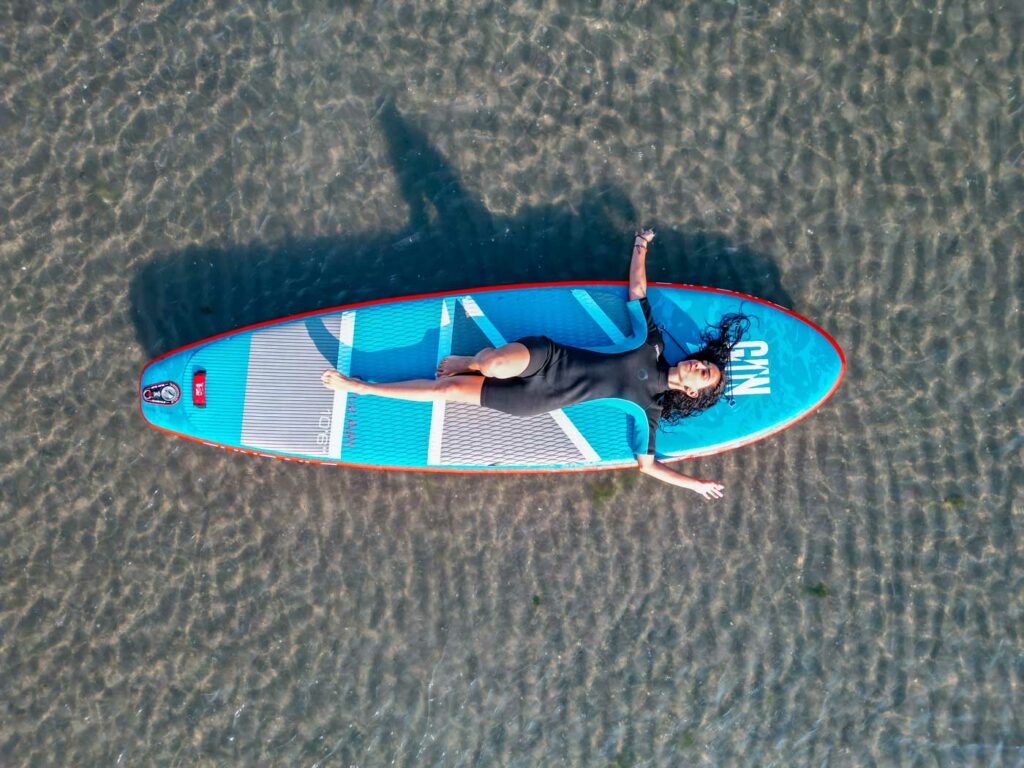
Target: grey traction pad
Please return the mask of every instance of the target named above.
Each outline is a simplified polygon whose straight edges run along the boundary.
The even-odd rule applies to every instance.
[[[322,385],[320,376],[325,368],[335,368],[337,361],[341,313],[336,313],[259,330],[252,334],[242,430],[242,443],[250,447],[327,457],[334,393]]]
[[[503,464],[550,463],[574,463],[584,461],[584,457],[549,413],[528,417],[517,417],[488,409],[465,404],[447,403],[445,413],[441,460],[442,465],[474,465],[499,466]]]

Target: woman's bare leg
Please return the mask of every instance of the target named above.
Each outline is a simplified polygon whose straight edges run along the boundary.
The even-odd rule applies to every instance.
[[[429,402],[449,401],[480,405],[480,396],[484,379],[478,376],[450,376],[440,379],[421,379],[382,383],[371,383],[344,376],[335,370],[325,370],[321,377],[323,384],[328,388],[360,394],[370,394],[412,401]]]
[[[478,372],[487,377],[504,379],[519,376],[527,369],[530,361],[530,352],[526,346],[518,342],[510,342],[496,349],[489,347],[482,350],[473,356],[448,356],[442,359],[437,368],[437,376],[448,377],[463,373]]]

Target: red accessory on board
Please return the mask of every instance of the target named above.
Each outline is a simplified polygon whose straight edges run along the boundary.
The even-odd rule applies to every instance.
[[[202,370],[194,372],[193,379],[193,383],[192,394],[193,404],[198,407],[206,407],[206,371]]]

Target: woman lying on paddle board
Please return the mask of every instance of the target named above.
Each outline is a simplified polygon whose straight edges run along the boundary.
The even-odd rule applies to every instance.
[[[451,401],[486,407],[517,416],[532,416],[593,399],[615,397],[629,400],[646,409],[649,426],[648,453],[636,456],[642,473],[691,490],[708,499],[723,497],[723,485],[680,474],[654,458],[656,430],[660,419],[672,424],[712,406],[721,398],[727,383],[724,373],[732,350],[749,327],[749,320],[742,314],[725,315],[718,325],[701,333],[702,348],[672,367],[665,359],[663,338],[653,319],[646,293],[646,251],[655,233],[649,229],[636,234],[630,270],[629,301],[638,300],[648,325],[645,343],[630,351],[610,354],[563,345],[543,336],[524,337],[495,349],[487,347],[473,356],[447,356],[438,365],[436,378],[374,384],[327,369],[322,376],[323,384],[331,389],[417,401]]]

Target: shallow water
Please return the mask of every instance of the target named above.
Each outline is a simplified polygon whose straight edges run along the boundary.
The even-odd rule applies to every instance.
[[[0,558],[0,761],[5,765],[1024,765],[1022,528],[1024,220],[1024,10],[1013,2],[545,3],[285,3],[264,10],[220,3],[0,4]],[[850,360],[844,386],[822,410],[782,435],[684,468],[727,485],[726,499],[712,503],[631,472],[572,476],[433,476],[308,467],[237,455],[169,438],[145,427],[135,405],[138,372],[149,358],[188,341],[281,315],[367,299],[531,280],[626,279],[631,230],[641,223],[657,227],[649,279],[730,287],[793,307],[833,333]]]

